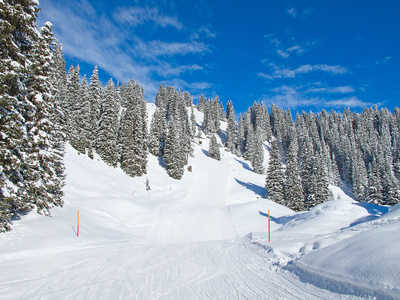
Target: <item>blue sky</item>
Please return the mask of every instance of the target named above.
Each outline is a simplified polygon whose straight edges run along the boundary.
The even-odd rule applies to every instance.
[[[376,105],[391,109],[399,105],[400,95],[400,0],[337,1],[285,1],[259,0],[237,1],[207,0],[146,1],[62,0],[40,0],[39,27],[47,20],[53,23],[55,36],[62,43],[67,66],[79,64],[82,73],[90,77],[95,64],[99,69],[100,80],[105,84],[111,76],[115,81],[126,82],[133,78],[144,86],[147,101],[153,102],[160,83],[189,91],[196,103],[201,93],[208,97],[218,96],[225,105],[228,100],[232,100],[237,113],[244,112],[256,101],[262,101],[269,109],[272,102],[283,108],[289,108],[294,112],[304,110],[318,112],[322,109],[342,111],[346,108],[360,112],[363,107]]]

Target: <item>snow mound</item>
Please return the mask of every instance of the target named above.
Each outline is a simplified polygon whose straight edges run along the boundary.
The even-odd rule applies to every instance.
[[[295,218],[289,221],[278,230],[285,231],[298,232],[300,233],[305,232],[313,234],[322,234],[336,231],[344,227],[348,227],[354,220],[365,216],[366,212],[365,208],[362,207],[355,204],[354,200],[335,200],[326,202],[316,206],[309,211],[298,214]]]
[[[382,299],[400,299],[400,261],[399,257],[400,241],[400,205],[395,205],[382,218],[356,226],[352,229],[356,234],[352,237],[341,240],[329,246],[311,252],[289,265],[288,268],[293,271],[303,280],[338,293],[351,294],[363,297],[372,296]]]

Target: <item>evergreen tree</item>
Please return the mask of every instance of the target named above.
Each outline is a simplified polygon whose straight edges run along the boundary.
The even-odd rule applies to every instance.
[[[200,112],[204,112],[206,107],[206,102],[207,102],[203,94],[202,94],[199,99],[198,108],[198,109]]]
[[[164,158],[167,168],[168,175],[175,179],[181,179],[184,173],[184,169],[185,159],[182,151],[180,151],[180,146],[181,140],[179,135],[179,131],[177,127],[177,123],[172,116],[172,118],[168,123],[168,132],[165,143]]]
[[[67,97],[66,101],[67,105],[67,115],[66,132],[70,143],[75,149],[84,154],[86,152],[82,150],[86,147],[80,147],[80,131],[78,127],[78,123],[76,121],[77,116],[80,115],[81,111],[80,90],[80,70],[79,66],[74,68],[71,64],[67,77],[67,86],[66,84],[67,92]]]
[[[210,139],[209,152],[209,156],[214,159],[219,160],[221,160],[221,158],[219,146],[216,139],[215,135],[213,134]]]
[[[363,201],[367,195],[368,177],[367,172],[364,161],[363,160],[361,156],[360,150],[353,150],[352,172],[353,192],[355,199],[359,201]]]
[[[120,150],[120,165],[124,172],[133,177],[136,176],[141,176],[147,172],[147,118],[146,105],[142,89],[139,86],[134,80],[130,80],[127,89],[127,108],[121,120],[121,124],[118,138]]]
[[[263,146],[262,139],[260,136],[256,134],[255,137],[255,143],[254,154],[252,160],[252,167],[254,172],[258,174],[263,174],[264,172],[263,164],[264,160],[264,151]]]
[[[191,106],[190,123],[190,129],[191,135],[193,138],[196,134],[196,131],[197,125],[195,116],[193,108],[193,106]]]
[[[283,174],[280,156],[279,153],[278,146],[275,140],[271,144],[270,158],[267,172],[266,183],[266,188],[268,193],[268,197],[275,202],[282,205],[286,205],[284,194],[284,187]]]
[[[52,66],[51,71],[50,78],[52,89],[52,94],[54,98],[54,110],[53,121],[59,128],[59,132],[60,136],[58,137],[61,141],[66,139],[67,123],[69,109],[67,101],[67,76],[66,72],[65,61],[62,50],[62,46],[57,43],[54,43],[53,48]]]
[[[252,127],[251,123],[247,129],[247,133],[245,141],[245,150],[243,156],[246,160],[253,161],[256,151],[256,146],[257,148],[256,141],[256,134],[254,133],[253,126]]]
[[[237,124],[235,118],[235,113],[232,101],[230,100],[227,104],[227,122],[226,139],[225,146],[231,153],[236,154],[237,142]]]
[[[112,79],[110,79],[105,89],[105,97],[101,104],[101,113],[97,128],[96,137],[96,152],[103,160],[105,162],[111,166],[116,167],[118,162],[117,135],[118,137],[118,119],[117,102],[115,96],[115,88],[114,83]]]
[[[164,153],[165,141],[167,130],[167,126],[165,118],[165,109],[162,107],[157,107],[153,115],[152,120],[150,126],[149,147],[150,153],[156,156],[162,157]]]
[[[161,83],[160,85],[156,95],[155,101],[155,105],[159,108],[165,109],[166,105],[166,97],[165,88],[164,88]]]
[[[300,164],[300,174],[303,187],[304,196],[305,202],[305,208],[309,209],[318,204],[318,200],[316,194],[317,194],[318,184],[316,174],[315,158],[313,149],[311,143],[310,139],[305,139],[302,146],[300,155],[301,159]]]
[[[52,57],[51,46],[53,41],[52,24],[47,21],[40,30],[38,39],[34,45],[32,53],[30,69],[30,78],[28,88],[28,98],[34,108],[34,112],[27,115],[26,120],[26,126],[29,137],[31,141],[29,150],[27,154],[28,165],[25,171],[25,181],[29,183],[27,193],[31,197],[30,201],[34,206],[38,213],[49,215],[49,209],[54,206],[62,206],[63,202],[62,197],[63,175],[60,167],[62,164],[62,156],[54,150],[58,146],[56,128],[51,121],[54,107],[54,99],[51,93],[52,89],[50,79],[52,63]]]
[[[244,153],[245,149],[245,132],[243,118],[241,114],[239,115],[238,130],[237,134],[238,142],[238,147],[237,145],[238,151],[238,155],[242,155]]]
[[[366,198],[367,202],[379,205],[383,203],[382,189],[381,180],[381,176],[377,162],[374,160],[370,169],[368,176],[368,195]]]
[[[53,105],[52,104],[51,85],[49,80],[52,58],[50,45],[53,37],[50,23],[46,23],[39,34],[36,28],[37,1],[26,1],[0,2],[1,33],[0,38],[0,160],[0,231],[9,230],[11,218],[16,217],[20,213],[35,207],[39,213],[48,214],[48,209],[55,205],[62,205],[62,164],[62,160],[53,149],[56,144],[51,122]]]
[[[285,171],[285,180],[284,184],[285,200],[287,207],[295,211],[301,211],[305,209],[304,202],[303,189],[300,176],[299,175],[298,163],[297,146],[297,142],[293,141],[290,145],[286,159],[287,165]]]
[[[313,200],[315,200],[311,204],[309,200],[307,204],[310,208],[311,207],[322,203],[328,201],[333,200],[333,195],[329,188],[329,186],[326,169],[324,165],[320,155],[316,155],[314,158],[315,171],[316,188]]]
[[[98,70],[96,65],[90,79],[89,93],[90,95],[89,101],[90,105],[89,120],[90,127],[89,136],[90,144],[88,153],[89,157],[93,158],[93,151],[96,147],[95,143],[96,141],[96,136],[97,124],[99,119],[100,113],[100,107],[102,96],[102,87],[98,75]]]
[[[382,179],[382,187],[383,185],[382,192],[382,204],[387,205],[394,205],[398,203],[400,203],[400,192],[398,188],[394,182],[393,181],[392,177],[385,173]]]
[[[73,147],[82,154],[86,154],[88,149],[90,148],[90,132],[91,130],[89,122],[90,107],[89,96],[89,87],[85,76],[84,76],[80,85],[79,93],[75,99],[76,103],[75,101],[73,108],[73,114],[70,115],[70,124],[72,125],[70,131],[70,142]]]

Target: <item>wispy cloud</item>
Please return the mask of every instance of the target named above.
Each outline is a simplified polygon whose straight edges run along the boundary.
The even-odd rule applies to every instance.
[[[361,100],[357,96],[353,96],[336,99],[329,99],[334,94],[343,92],[344,93],[350,92],[354,88],[350,87],[324,88],[314,89],[312,93],[304,85],[296,86],[284,85],[282,86],[271,89],[269,94],[263,96],[261,100],[267,105],[269,105],[273,103],[279,106],[291,108],[293,109],[306,106],[320,109],[325,107],[346,108],[359,108],[376,105],[381,106],[383,102],[374,103]],[[332,93],[332,95],[327,95],[327,93]]]
[[[176,16],[168,16],[161,13],[157,7],[137,7],[123,7],[117,8],[113,14],[115,20],[121,23],[128,24],[135,27],[143,24],[147,22],[153,22],[158,26],[165,27],[170,26],[180,30],[185,26],[181,23]]]
[[[343,98],[341,99],[329,100],[325,102],[325,105],[335,107],[341,108],[344,107],[354,108],[361,107],[366,107],[374,105],[380,106],[384,103],[380,102],[378,103],[366,102],[361,100],[355,96],[351,97]]]
[[[145,42],[141,40],[137,39],[137,43],[134,49],[134,51],[138,56],[143,57],[154,57],[164,56],[185,55],[189,53],[197,53],[210,52],[208,46],[201,42],[165,42],[157,40]]]
[[[157,7],[118,7],[112,12],[100,12],[90,3],[86,0],[78,0],[73,3],[66,1],[55,4],[51,1],[43,1],[42,11],[39,15],[42,19],[51,21],[54,25],[54,31],[57,37],[63,45],[64,55],[74,60],[96,65],[111,75],[117,81],[127,81],[133,78],[144,86],[146,97],[149,101],[153,100],[159,85],[160,81],[165,81],[194,72],[204,72],[204,66],[188,62],[182,59],[185,55],[203,55],[211,52],[208,41],[216,35],[206,27],[190,28],[191,24],[184,25],[173,13],[167,14]],[[156,35],[165,28],[176,32],[175,39],[163,40],[161,35]],[[185,86],[182,82],[179,86]],[[139,29],[140,26],[147,26]],[[144,34],[142,29],[146,29]],[[186,86],[190,86],[188,82]]]
[[[297,17],[298,15],[297,9],[293,7],[291,7],[286,10],[286,11],[289,15],[293,17]]]
[[[337,87],[325,87],[311,88],[305,91],[307,93],[319,93],[338,94],[346,94],[351,93],[355,91],[353,87],[351,86],[341,86]]]
[[[318,42],[316,39],[309,40],[305,42],[297,43],[293,44],[290,46],[285,46],[282,41],[275,37],[271,34],[264,35],[264,38],[269,41],[270,44],[274,50],[274,52],[283,58],[288,58],[293,55],[299,56],[300,55],[308,51],[315,46]]]
[[[391,59],[391,56],[387,56],[383,58],[376,61],[375,64],[377,65],[384,64],[388,63]]]
[[[312,106],[316,104],[320,103],[321,99],[318,97],[307,97],[302,93],[300,92],[298,87],[284,85],[277,88],[272,89],[270,95],[264,95],[261,99],[266,106],[270,106],[271,104],[275,104],[281,107],[294,109],[303,106]]]
[[[333,65],[319,64],[313,65],[305,64],[307,65],[302,65],[295,69],[287,68],[283,66],[278,66],[274,63],[270,63],[269,66],[272,70],[271,74],[260,72],[258,74],[260,77],[271,80],[277,78],[293,78],[300,74],[305,74],[313,72],[326,72],[335,75],[348,73],[349,71],[348,69],[342,66],[338,65]]]
[[[298,10],[297,8],[293,7],[289,7],[285,12],[291,16],[292,18],[296,18],[300,17],[304,20],[307,20],[307,16],[308,16],[312,13],[314,9],[312,7],[308,7],[302,10]]]

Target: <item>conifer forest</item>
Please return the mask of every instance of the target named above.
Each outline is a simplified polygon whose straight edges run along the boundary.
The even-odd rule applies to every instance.
[[[11,221],[32,210],[48,216],[52,207],[63,205],[63,187],[66,175],[63,162],[64,148],[67,142],[83,155],[93,158],[95,153],[110,166],[121,169],[131,177],[146,175],[148,155],[156,156],[170,177],[179,181],[187,170],[189,157],[193,154],[192,146],[196,139],[210,138],[209,157],[219,161],[221,148],[247,160],[255,173],[265,174],[266,197],[295,211],[307,210],[333,198],[328,185],[346,186],[355,200],[381,205],[393,205],[400,202],[400,108],[390,111],[386,108],[366,107],[360,114],[347,109],[340,111],[300,112],[293,116],[290,110],[273,105],[267,108],[263,103],[256,102],[245,112],[236,115],[233,101],[228,101],[225,108],[218,97],[208,98],[202,95],[196,100],[186,91],[181,91],[175,87],[160,85],[155,99],[145,99],[143,87],[134,79],[121,83],[111,78],[105,86],[100,80],[96,66],[91,74],[81,74],[79,66],[66,66],[62,46],[52,33],[52,24],[48,22],[38,29],[36,23],[38,11],[36,0],[0,1],[0,57],[0,227],[0,231],[11,230]],[[153,115],[148,115],[146,102],[155,102],[156,109]],[[268,167],[264,170],[264,149],[270,153]],[[202,111],[204,120],[196,120],[194,110]],[[226,122],[226,130],[221,129],[221,122]],[[223,145],[217,143],[216,136],[221,138]]]

